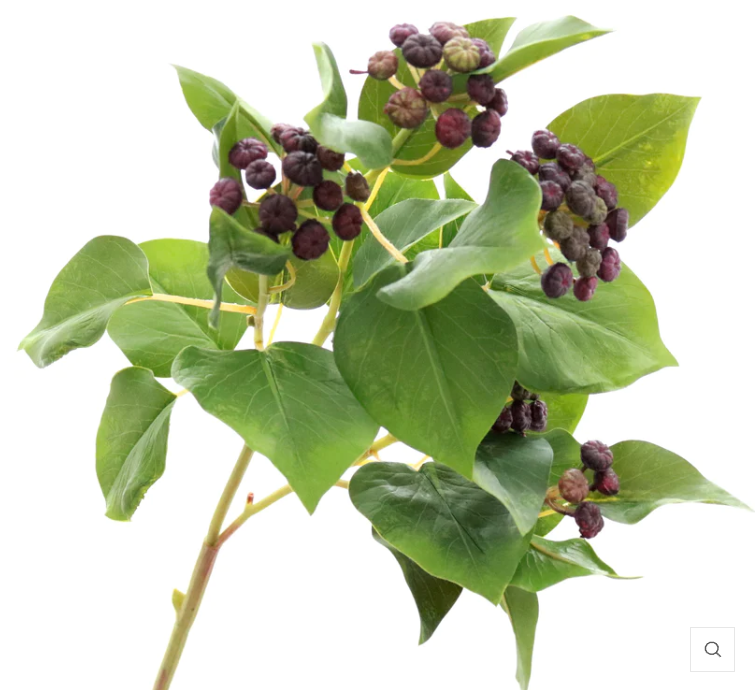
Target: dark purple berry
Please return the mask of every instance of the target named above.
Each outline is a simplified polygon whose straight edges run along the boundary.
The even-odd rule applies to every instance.
[[[587,230],[590,240],[590,246],[596,249],[601,250],[605,249],[608,245],[610,237],[608,226],[604,223],[599,224],[601,225],[590,225]]]
[[[564,192],[560,185],[553,181],[546,180],[539,182],[542,194],[541,210],[554,211],[560,206],[564,199]]]
[[[533,134],[531,143],[533,151],[539,158],[546,159],[552,159],[556,158],[556,152],[561,144],[559,139],[554,133],[547,130],[538,130]]]
[[[393,93],[384,107],[384,112],[395,125],[402,128],[411,129],[419,127],[424,121],[428,113],[428,108],[427,103],[420,93],[416,90],[410,87],[406,87]]]
[[[576,146],[572,144],[561,144],[556,151],[556,158],[562,167],[570,171],[577,171],[586,160],[585,154]]]
[[[615,208],[618,200],[618,193],[616,187],[610,182],[603,177],[598,175],[594,186],[597,196],[603,199],[609,211]]]
[[[268,154],[268,148],[264,143],[254,138],[246,138],[236,143],[229,152],[228,159],[230,164],[240,170],[247,168],[254,161],[265,159]]]
[[[544,222],[544,234],[551,240],[560,244],[570,237],[574,231],[574,224],[571,216],[567,213],[560,211],[552,211],[546,215]]]
[[[405,23],[403,24],[396,25],[389,31],[389,37],[392,43],[398,47],[401,47],[408,37],[419,33],[417,27],[411,24]]]
[[[530,399],[530,392],[526,389],[519,383],[516,380],[511,390],[510,397],[514,400],[520,400],[522,401]]]
[[[385,81],[389,79],[395,75],[398,69],[398,57],[391,51],[378,51],[368,61],[368,71],[369,76],[377,80]]]
[[[320,183],[323,178],[323,172],[322,167],[316,155],[312,153],[301,151],[296,151],[289,154],[283,158],[282,167],[283,174],[296,184],[304,187],[309,186],[314,186]]]
[[[547,429],[548,409],[546,403],[541,400],[536,400],[530,404],[531,422],[530,429],[534,432],[543,432]]]
[[[362,213],[358,207],[349,203],[344,203],[335,213],[332,220],[332,225],[334,233],[341,239],[347,241],[355,239],[361,232],[363,221]]]
[[[472,38],[472,43],[478,47],[480,54],[480,60],[479,69],[487,67],[491,65],[496,61],[496,57],[486,40],[479,38]]]
[[[280,240],[277,234],[269,231],[262,227],[254,228],[254,232],[255,232],[264,236],[278,244],[280,244]]]
[[[626,238],[628,229],[629,215],[627,208],[614,208],[607,216],[605,221],[608,226],[611,239],[617,242],[621,242]]]
[[[312,260],[318,258],[327,251],[330,238],[328,233],[324,226],[316,220],[311,219],[304,222],[292,236],[291,244],[293,253],[297,258],[304,260]]]
[[[435,103],[439,103],[448,99],[451,95],[453,91],[453,82],[451,76],[443,70],[429,70],[420,78],[419,85],[422,96],[427,100]]]
[[[590,488],[594,491],[597,491],[605,495],[612,496],[618,494],[620,489],[620,481],[618,476],[612,468],[595,473],[593,484]]]
[[[593,298],[597,288],[598,281],[597,277],[580,277],[575,282],[573,291],[576,298],[577,299],[584,302],[589,301]]]
[[[560,478],[558,484],[559,491],[563,499],[570,503],[579,504],[588,496],[590,490],[588,481],[582,472],[579,469],[571,468],[565,471]]]
[[[289,127],[280,134],[280,142],[284,150],[288,153],[301,150],[306,150],[301,147],[311,147],[314,140],[311,136],[308,131],[298,127]]]
[[[345,181],[345,191],[348,196],[355,201],[364,202],[370,197],[370,186],[366,179],[361,172],[356,172],[352,171],[347,174]]]
[[[487,148],[497,141],[501,130],[501,120],[500,115],[494,110],[488,109],[483,112],[475,116],[471,124],[471,131],[472,141],[475,146],[483,148]]]
[[[591,186],[584,182],[580,181],[574,181],[566,191],[566,201],[569,208],[576,216],[585,216],[591,213],[594,209],[597,198]]]
[[[506,94],[504,90],[500,88],[496,88],[494,96],[490,103],[487,104],[487,108],[495,111],[502,117],[508,112],[508,102]]]
[[[449,68],[457,72],[465,73],[473,71],[479,67],[481,58],[479,47],[473,43],[471,39],[464,37],[458,36],[451,39],[443,46],[442,53],[444,59]]]
[[[602,262],[597,274],[600,279],[605,282],[611,282],[619,276],[621,269],[621,262],[618,251],[612,247],[608,247],[602,251]]]
[[[581,258],[577,262],[577,270],[582,278],[591,278],[595,277],[602,262],[602,253],[597,249],[593,248],[589,248]]]
[[[340,185],[332,180],[325,180],[316,186],[313,191],[313,200],[316,206],[321,209],[327,211],[334,211],[340,207],[343,202],[343,193]]]
[[[583,217],[586,221],[592,225],[599,225],[605,222],[608,212],[605,203],[602,198],[596,196],[594,205],[591,211]]]
[[[572,235],[559,244],[561,252],[566,259],[573,262],[578,261],[584,257],[589,247],[589,236],[584,228],[575,226]]]
[[[526,169],[530,174],[534,175],[538,173],[540,165],[537,157],[532,151],[520,150],[511,154],[511,159]]]
[[[518,433],[523,434],[530,429],[531,423],[531,414],[530,405],[523,401],[514,401],[511,406],[512,418],[512,429]]]
[[[295,202],[285,195],[279,194],[265,197],[261,203],[259,209],[259,218],[262,228],[268,231],[276,234],[294,230],[296,226],[296,221],[298,214],[297,208]]]
[[[284,132],[289,129],[293,128],[293,126],[289,124],[282,123],[278,123],[273,125],[271,129],[271,135],[273,139],[276,143],[281,144],[281,137]]]
[[[211,206],[217,206],[230,215],[234,214],[241,205],[243,198],[243,191],[239,182],[232,178],[222,178],[211,188],[209,197]]]
[[[276,173],[275,169],[271,163],[265,160],[258,160],[251,163],[245,170],[245,177],[247,182],[252,188],[260,190],[268,188],[272,186],[276,178]]]
[[[496,90],[495,83],[490,75],[484,74],[472,75],[468,78],[466,89],[470,99],[483,106],[488,106],[494,98],[496,94]]]
[[[498,433],[505,433],[511,429],[513,420],[512,412],[509,407],[504,407],[500,414],[492,426],[492,430]]]
[[[568,172],[561,167],[558,163],[552,162],[539,165],[539,179],[542,181],[549,180],[558,183],[565,192],[569,188],[572,182]]]
[[[587,539],[595,537],[604,527],[604,521],[599,506],[594,503],[586,502],[582,502],[577,508],[574,515],[575,520],[582,537]]]
[[[566,294],[571,288],[574,280],[571,268],[566,264],[560,262],[552,265],[541,275],[541,287],[548,298],[558,298]]]
[[[317,151],[317,157],[324,169],[333,172],[340,170],[345,161],[345,155],[322,146],[318,146]]]
[[[403,56],[407,63],[415,67],[424,68],[432,67],[440,61],[443,54],[443,47],[435,37],[425,34],[412,34],[406,38],[401,47]]]
[[[580,454],[582,463],[589,469],[596,471],[604,471],[611,467],[613,460],[613,454],[610,448],[605,444],[597,440],[593,440],[587,442],[581,446]]]
[[[472,123],[466,113],[462,110],[455,108],[451,108],[444,111],[437,119],[435,130],[436,137],[439,143],[443,146],[450,149],[456,148],[462,145],[469,137],[472,132]]]
[[[429,30],[431,35],[436,38],[441,45],[444,45],[453,38],[458,37],[468,38],[469,36],[467,29],[452,22],[435,22]]]

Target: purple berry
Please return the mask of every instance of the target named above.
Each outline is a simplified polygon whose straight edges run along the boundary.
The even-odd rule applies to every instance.
[[[398,47],[401,47],[409,36],[418,34],[419,30],[412,24],[405,23],[396,25],[389,31],[389,37],[392,43]]]
[[[435,130],[436,137],[439,143],[443,146],[450,149],[456,148],[462,145],[469,137],[472,132],[472,123],[466,113],[462,110],[455,108],[450,108],[442,113],[437,120]]]
[[[293,254],[298,258],[304,260],[312,260],[318,258],[327,251],[330,238],[328,233],[324,226],[315,220],[311,219],[304,222],[295,232],[292,237],[291,243]]]
[[[452,22],[435,22],[431,27],[429,31],[432,36],[437,39],[440,44],[444,45],[453,38],[458,37],[468,38],[469,36],[467,29]]]
[[[457,72],[464,73],[471,72],[478,68],[481,60],[480,49],[469,38],[458,36],[451,39],[443,46],[442,53],[444,59],[449,68]]]
[[[506,433],[511,429],[513,420],[511,409],[508,407],[504,407],[500,414],[492,426],[492,431],[499,433]]]
[[[605,202],[606,206],[609,211],[615,208],[618,200],[618,193],[616,187],[610,182],[603,177],[598,175],[594,187],[597,195]]]
[[[582,502],[577,508],[574,515],[575,521],[580,531],[580,535],[584,538],[593,538],[604,528],[604,521],[599,506],[594,503],[586,502]]]
[[[560,244],[569,238],[574,233],[574,224],[571,216],[567,213],[560,211],[552,211],[546,215],[543,226],[545,235],[551,240]]]
[[[605,221],[608,226],[611,239],[617,242],[621,242],[626,238],[628,229],[629,215],[627,208],[614,208],[607,216]]]
[[[335,172],[341,169],[345,161],[345,155],[331,150],[322,146],[318,146],[317,151],[317,157],[324,169],[330,171]]]
[[[589,236],[584,228],[575,226],[571,236],[560,243],[560,249],[565,258],[572,262],[581,260],[585,255],[589,247]]]
[[[289,127],[280,134],[280,142],[282,146],[287,153],[291,153],[297,151],[306,151],[311,153],[316,151],[316,142],[309,132],[301,128],[295,127]]]
[[[596,471],[604,471],[611,467],[613,460],[613,454],[610,448],[605,444],[596,440],[591,440],[582,445],[580,453],[582,462],[587,468]]]
[[[496,88],[493,99],[487,104],[487,108],[493,110],[498,113],[501,117],[505,116],[508,110],[508,102],[506,94],[504,90],[500,88]]]
[[[356,172],[352,171],[347,174],[345,181],[345,191],[348,196],[355,201],[363,202],[368,200],[370,195],[370,186],[366,179],[361,172]]]
[[[282,123],[278,123],[273,125],[271,129],[271,135],[273,139],[276,143],[281,144],[281,137],[284,132],[289,129],[293,128],[293,126],[289,124]]]
[[[523,401],[514,401],[511,406],[512,420],[512,429],[518,433],[523,434],[530,429],[531,423],[531,414],[530,405]]]
[[[451,95],[453,91],[453,82],[451,76],[443,70],[428,70],[421,78],[419,82],[420,91],[423,97],[430,102],[439,103],[448,99]]]
[[[315,187],[313,191],[313,200],[316,206],[321,209],[327,211],[334,211],[340,207],[343,202],[343,193],[340,185],[332,180],[324,180]]]
[[[295,229],[298,212],[295,202],[285,195],[279,194],[274,194],[265,198],[261,203],[259,209],[259,218],[262,228],[270,232],[277,234],[293,230]]]
[[[293,182],[303,187],[314,186],[320,183],[323,178],[323,172],[322,167],[316,155],[303,151],[294,151],[283,158],[282,167],[283,174]]]
[[[276,173],[275,169],[271,163],[265,160],[257,160],[248,165],[245,171],[245,177],[247,182],[252,188],[260,190],[268,188],[272,186],[276,178]]]
[[[589,484],[583,473],[579,469],[571,468],[565,471],[560,478],[558,484],[559,491],[563,499],[570,503],[579,504],[589,495]]]
[[[268,154],[267,146],[262,142],[254,138],[246,138],[236,143],[229,152],[228,159],[230,164],[240,170],[247,168],[254,161],[265,159]]]
[[[620,489],[620,483],[619,478],[615,471],[611,468],[595,473],[593,485],[589,488],[594,491],[597,491],[605,495],[612,496],[618,494]]]
[[[581,181],[574,181],[566,191],[566,201],[571,211],[578,216],[585,216],[593,212],[597,198],[592,187],[585,182]]]
[[[557,150],[561,144],[557,136],[553,133],[547,130],[538,130],[533,134],[531,143],[533,151],[539,158],[546,159],[555,159]]]
[[[389,79],[395,75],[398,69],[398,57],[391,51],[379,51],[369,58],[367,72],[369,76],[377,80],[384,81]]]
[[[547,429],[548,409],[547,404],[542,400],[536,400],[530,404],[531,422],[530,429],[534,432],[543,432]]]
[[[440,61],[443,54],[443,47],[435,37],[425,34],[412,34],[406,38],[401,47],[403,56],[407,63],[415,67],[424,68],[432,67]]]
[[[487,148],[497,141],[501,130],[501,119],[499,114],[494,110],[488,109],[483,112],[476,115],[472,121],[471,128],[472,141],[475,146],[483,148]]]
[[[496,61],[496,57],[486,40],[479,38],[472,38],[472,43],[478,47],[480,54],[480,60],[479,69],[487,67],[491,65]]]
[[[562,168],[558,163],[552,162],[539,165],[539,179],[542,181],[549,180],[558,183],[565,192],[570,186],[572,181],[567,171]]]
[[[556,154],[556,158],[562,167],[570,171],[577,171],[586,160],[585,154],[576,146],[572,144],[561,144],[557,149]]]
[[[222,178],[210,189],[210,205],[218,207],[230,215],[234,214],[241,205],[243,198],[243,191],[239,182],[232,178]]]
[[[483,106],[489,105],[496,95],[496,90],[495,83],[489,75],[485,74],[479,74],[477,75],[471,75],[468,80],[466,85],[467,93],[472,100]]]
[[[610,237],[608,226],[604,223],[603,224],[589,226],[587,230],[590,240],[590,246],[596,249],[601,250],[605,249],[608,245]]]
[[[537,157],[532,151],[520,150],[511,154],[511,160],[517,163],[526,169],[530,174],[534,175],[538,173],[540,165]]]
[[[349,203],[344,203],[335,213],[332,220],[332,225],[334,233],[341,239],[345,241],[349,241],[355,239],[361,232],[363,220],[362,213],[358,207]]]
[[[573,290],[575,298],[582,302],[590,301],[593,297],[597,288],[598,281],[597,277],[580,277],[575,281]]]
[[[541,210],[552,211],[558,209],[564,199],[564,191],[558,183],[546,180],[539,182],[542,194]]]
[[[611,282],[619,276],[621,269],[621,261],[618,251],[612,247],[608,247],[602,251],[602,262],[597,274],[600,279],[605,282]]]
[[[558,298],[564,295],[571,289],[573,282],[573,274],[571,268],[566,264],[560,262],[552,265],[541,275],[541,287],[548,298]]]
[[[427,117],[428,111],[427,103],[420,93],[416,90],[410,87],[406,87],[393,93],[384,107],[384,112],[395,125],[402,128],[411,129],[419,127]]]

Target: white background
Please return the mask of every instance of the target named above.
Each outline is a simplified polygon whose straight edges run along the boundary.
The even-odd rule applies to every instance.
[[[3,267],[2,402],[0,685],[15,690],[68,686],[84,690],[150,689],[172,624],[171,590],[184,588],[212,510],[238,451],[239,439],[185,395],[174,410],[167,470],[128,525],[107,520],[94,471],[94,438],[111,376],[128,362],[107,339],[40,372],[15,346],[38,321],[54,273],[94,234],[119,234],[137,241],[165,237],[206,239],[207,194],[216,174],[210,158],[210,137],[186,109],[171,62],[220,78],[271,119],[297,122],[321,95],[309,43],[322,39],[332,46],[343,70],[364,65],[371,52],[386,48],[390,25],[408,20],[426,29],[436,18],[464,22],[496,16],[520,16],[509,38],[529,23],[570,13],[618,32],[578,46],[514,76],[504,84],[511,104],[498,145],[466,157],[453,173],[480,200],[485,195],[489,165],[507,149],[526,148],[531,132],[582,99],[603,93],[664,91],[703,97],[691,130],[686,160],[675,186],[625,242],[620,252],[655,295],[664,340],[681,364],[590,402],[578,435],[583,440],[648,439],[675,451],[750,505],[755,505],[755,469],[752,446],[752,196],[752,9],[720,1],[702,12],[668,3],[525,2],[427,3],[352,1],[191,3],[130,1],[8,3],[0,18]],[[350,505],[345,491],[334,489],[311,519],[292,496],[252,520],[223,550],[174,684],[176,690],[215,688],[360,688],[461,687],[514,688],[515,650],[506,615],[477,596],[466,593],[428,644],[417,649],[418,625],[413,603],[393,557],[372,541],[367,523]],[[572,683],[588,688],[752,688],[755,680],[755,599],[752,592],[754,514],[723,507],[690,505],[663,508],[635,527],[609,523],[592,545],[620,574],[645,576],[642,580],[577,579],[542,593],[532,689]],[[734,675],[689,673],[690,626],[735,626],[739,659]],[[262,496],[283,482],[266,460],[255,459],[242,488]],[[284,313],[282,337],[311,339],[322,315]],[[354,106],[362,77],[346,77]],[[556,537],[574,537],[573,525],[563,524]]]

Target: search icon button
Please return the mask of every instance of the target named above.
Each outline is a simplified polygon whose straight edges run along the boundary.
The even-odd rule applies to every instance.
[[[718,643],[713,641],[706,643],[704,649],[706,654],[711,656],[715,655],[721,658],[719,651],[719,647]]]

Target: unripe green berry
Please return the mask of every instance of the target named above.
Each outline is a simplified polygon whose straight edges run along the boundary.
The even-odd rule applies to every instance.
[[[427,103],[420,93],[416,90],[408,86],[393,93],[384,107],[384,111],[394,124],[401,128],[412,129],[419,127],[427,117],[428,111]]]
[[[574,229],[574,224],[570,215],[561,211],[551,211],[546,216],[544,222],[544,234],[551,240],[560,244],[570,237],[573,233]]]
[[[469,38],[461,37],[455,37],[448,41],[443,48],[443,57],[449,67],[455,71],[464,73],[473,71],[479,67],[480,61],[480,49]]]
[[[398,69],[398,57],[391,51],[378,51],[368,60],[368,72],[369,76],[377,80],[385,81],[389,79],[395,75]]]
[[[576,265],[580,276],[587,278],[597,276],[598,270],[602,262],[602,254],[600,250],[593,248],[589,248],[582,257],[578,260]]]

